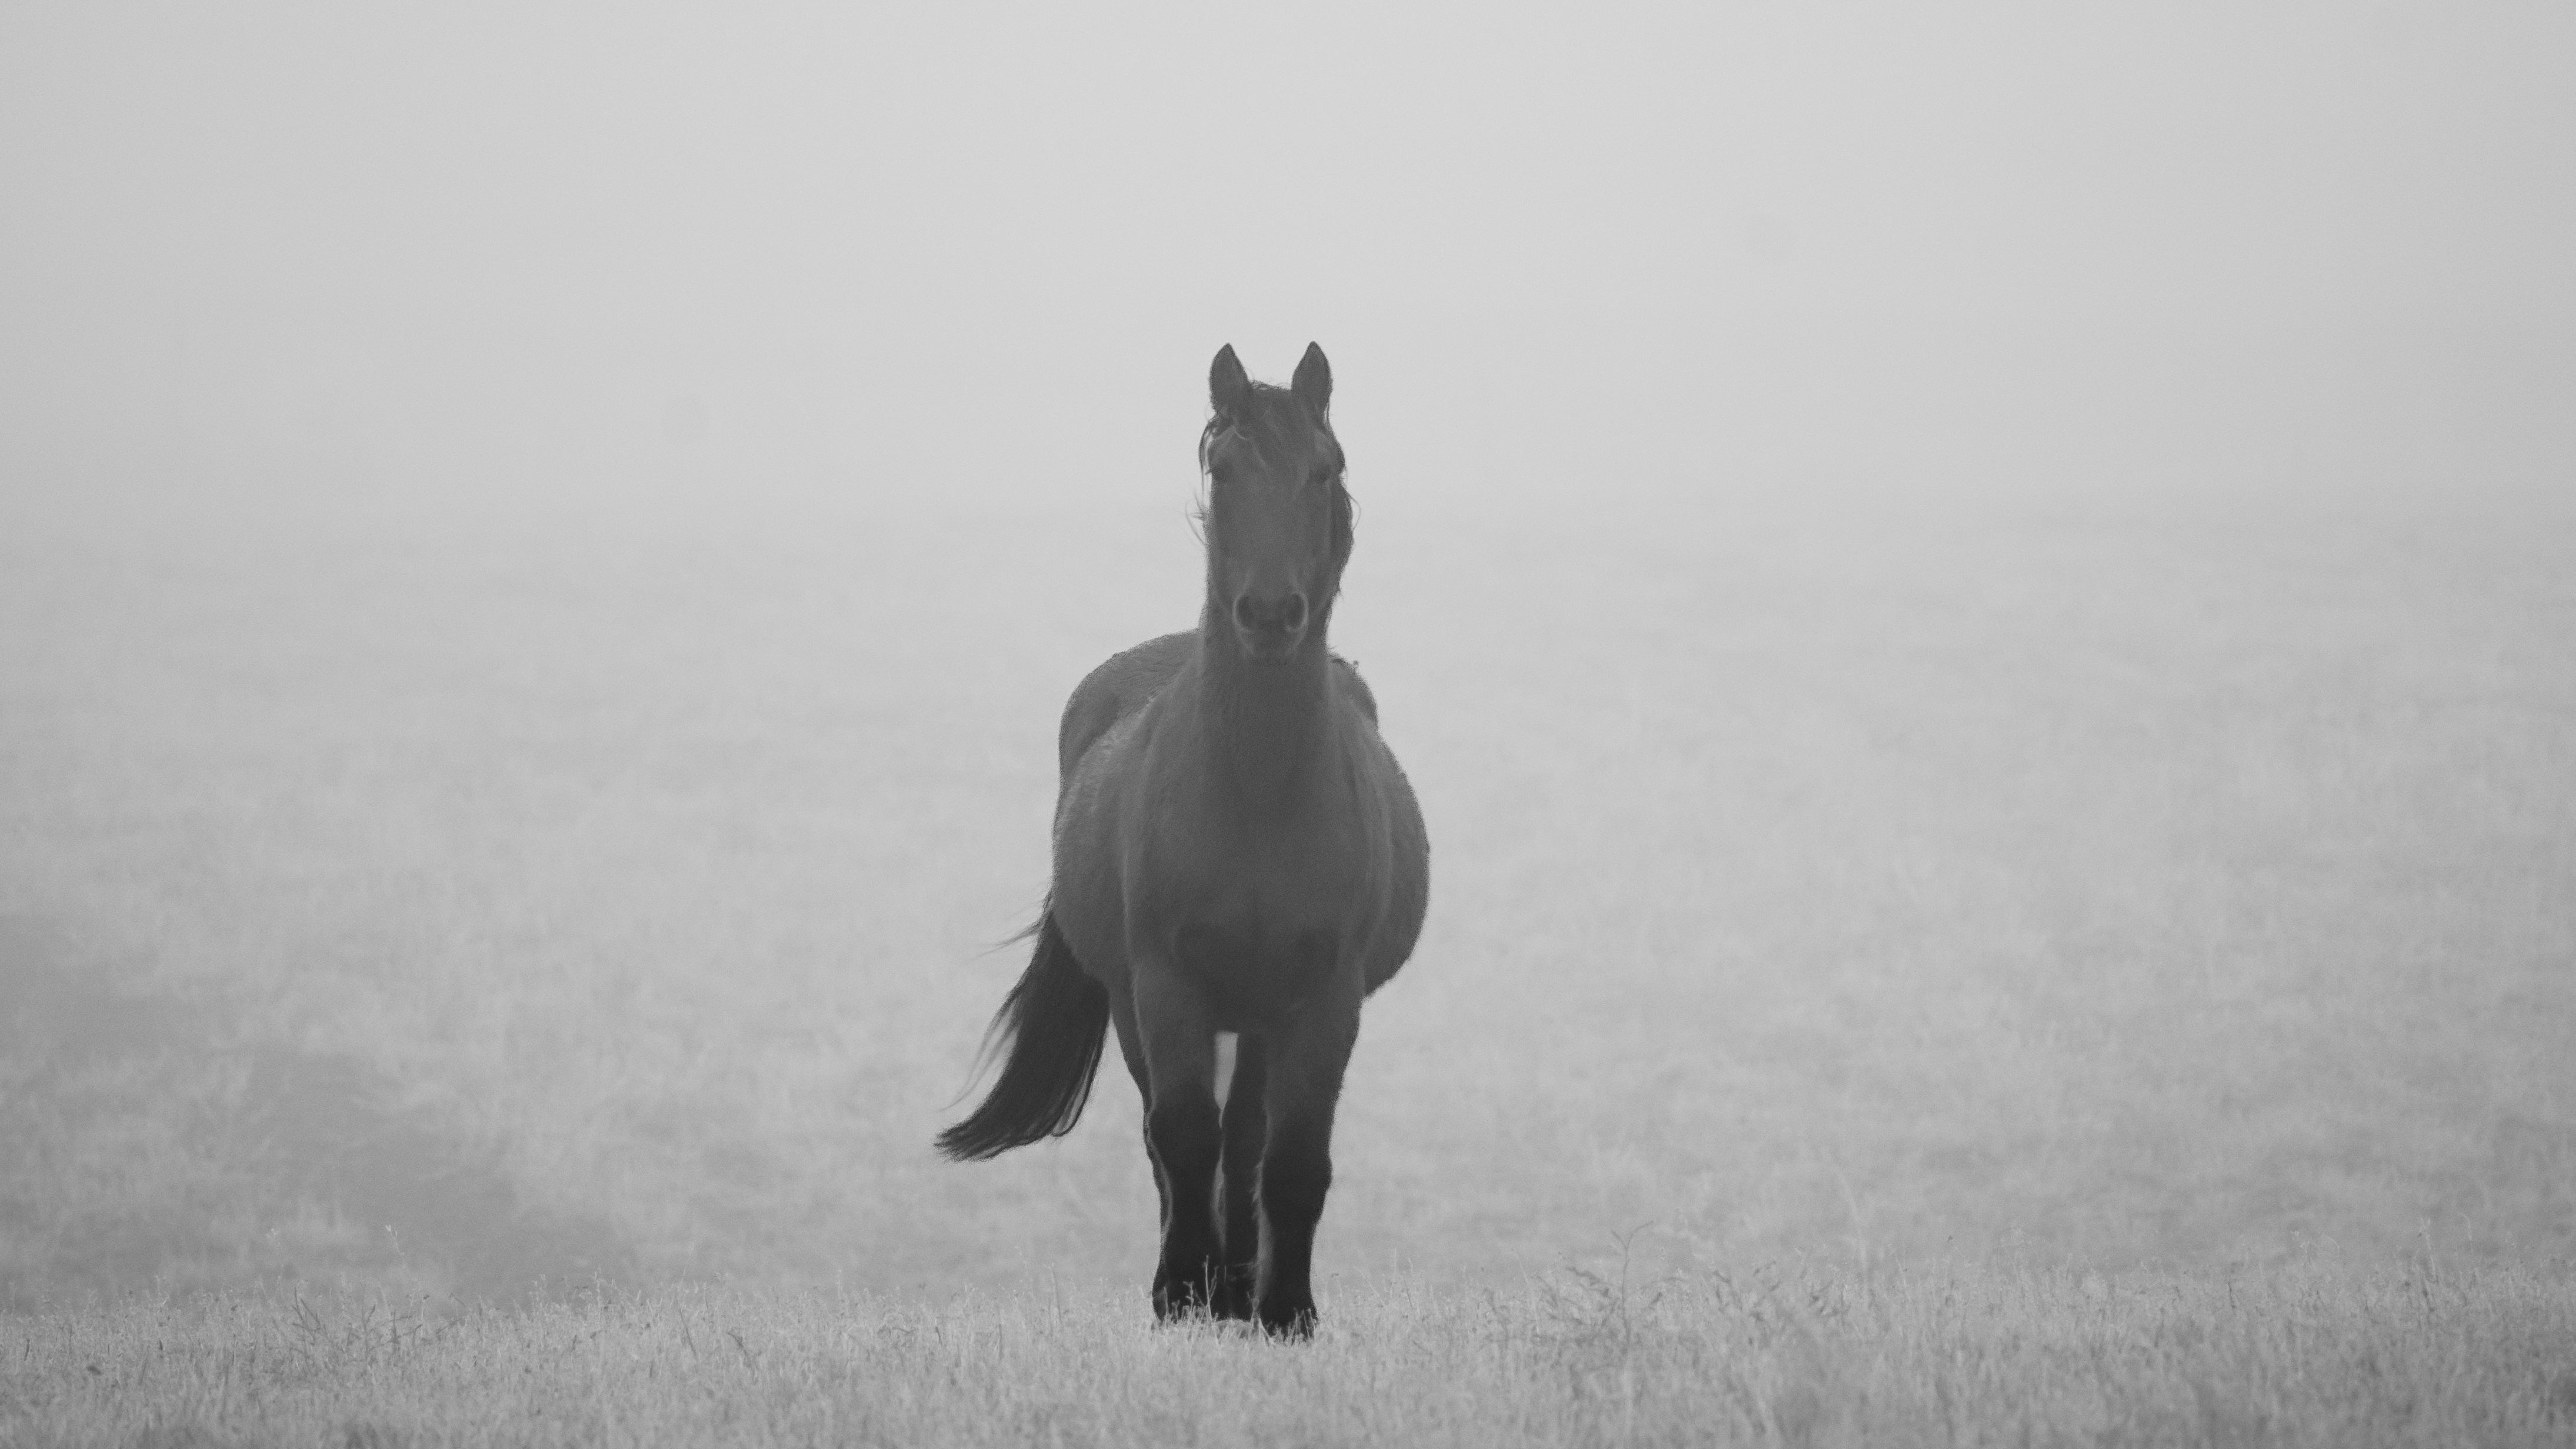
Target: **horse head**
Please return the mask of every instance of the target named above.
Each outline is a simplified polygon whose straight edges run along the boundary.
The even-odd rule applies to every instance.
[[[1199,458],[1207,483],[1208,616],[1231,622],[1231,634],[1246,657],[1273,662],[1296,657],[1308,643],[1321,650],[1331,607],[1352,545],[1352,505],[1343,483],[1344,455],[1327,419],[1332,374],[1321,348],[1310,343],[1287,389],[1250,381],[1230,344],[1217,353],[1210,371],[1211,418],[1201,437]]]

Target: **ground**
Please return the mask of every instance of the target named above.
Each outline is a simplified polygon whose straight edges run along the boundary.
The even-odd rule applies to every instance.
[[[2576,689],[2570,503],[2561,496],[2175,494],[1698,496],[1594,513],[1523,495],[1465,508],[1355,481],[1364,512],[1335,643],[1365,666],[1434,831],[1433,918],[1415,962],[1368,1008],[1318,1258],[1331,1344],[1453,1334],[1488,1290],[1519,1303],[1470,1356],[1492,1373],[1545,1322],[1533,1281],[1611,1267],[1688,1289],[1789,1266],[1866,1305],[1891,1274],[1970,1264],[1972,1298],[2046,1272],[2055,1324],[2116,1275],[2150,1343],[2290,1331],[2212,1308],[2226,1281],[2320,1294],[2355,1345],[2436,1264],[2477,1270],[2455,1311],[2562,1365],[2576,1121],[2562,1062],[2576,1031]],[[1190,616],[1199,570],[1180,495],[1148,508],[1019,502],[615,513],[274,496],[134,500],[111,489],[0,529],[0,969],[9,985],[0,1294],[20,1319],[108,1337],[237,1310],[277,1330],[296,1295],[476,1327],[482,1347],[723,1282],[749,1306],[836,1294],[806,1322],[956,1324],[1036,1356],[1074,1352],[1029,1315],[1053,1292],[1147,1364],[1202,1348],[1142,1334],[1154,1207],[1130,1090],[1113,1075],[1074,1136],[971,1168],[936,1160],[986,1020],[1022,963],[1003,948],[1043,893],[1055,710],[1090,663]],[[1833,1373],[1869,1376],[1891,1334],[2041,1366],[2087,1350],[2080,1333],[1882,1321]],[[2447,1374],[2456,1335],[2390,1341],[2409,1374]],[[50,1359],[16,1382],[17,1413],[70,1403]],[[2459,1391],[2554,1404],[2547,1375]],[[1952,1380],[1891,1368],[1917,1394]]]
[[[13,1443],[202,1445],[685,1444],[1449,1445],[2114,1443],[2144,1445],[2561,1445],[2576,1435],[2576,1286],[2523,1273],[2442,1265],[2386,1276],[2290,1267],[2197,1274],[2083,1274],[1948,1263],[1864,1276],[1815,1268],[1633,1280],[1568,1272],[1478,1293],[1439,1293],[1402,1278],[1349,1289],[1316,1341],[1289,1348],[1232,1325],[1150,1329],[1127,1303],[1081,1294],[885,1298],[838,1292],[771,1293],[702,1285],[594,1295],[516,1311],[449,1312],[391,1300],[321,1304],[272,1293],[0,1320],[0,1433]]]

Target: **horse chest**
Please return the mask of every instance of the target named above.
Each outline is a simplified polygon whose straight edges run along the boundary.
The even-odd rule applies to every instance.
[[[1382,908],[1383,842],[1354,798],[1325,799],[1301,811],[1263,817],[1241,814],[1192,820],[1176,811],[1156,839],[1156,861],[1143,877],[1169,883],[1147,910],[1147,930],[1168,940],[1183,969],[1206,984],[1222,1018],[1248,1020],[1291,1008],[1321,987],[1338,968],[1352,967]]]
[[[1157,832],[1155,874],[1185,884],[1188,895],[1200,904],[1194,914],[1299,927],[1318,925],[1348,915],[1354,899],[1375,875],[1373,834],[1357,818],[1325,820],[1294,820],[1257,825],[1234,825],[1222,830],[1178,828]]]

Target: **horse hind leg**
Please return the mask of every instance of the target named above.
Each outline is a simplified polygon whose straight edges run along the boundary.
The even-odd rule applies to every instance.
[[[1258,1186],[1267,1131],[1265,1094],[1266,1060],[1261,1037],[1248,1033],[1233,1034],[1231,1072],[1220,1051],[1219,1076],[1229,1084],[1222,1104],[1222,1211],[1224,1271],[1213,1306],[1218,1317],[1249,1320],[1254,1312],[1259,1252]]]

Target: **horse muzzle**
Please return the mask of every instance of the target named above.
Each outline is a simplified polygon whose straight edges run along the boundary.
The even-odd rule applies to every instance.
[[[1247,592],[1237,597],[1232,612],[1238,637],[1248,655],[1258,660],[1282,660],[1294,654],[1301,643],[1310,618],[1305,594],[1293,590],[1275,599],[1262,600]]]

